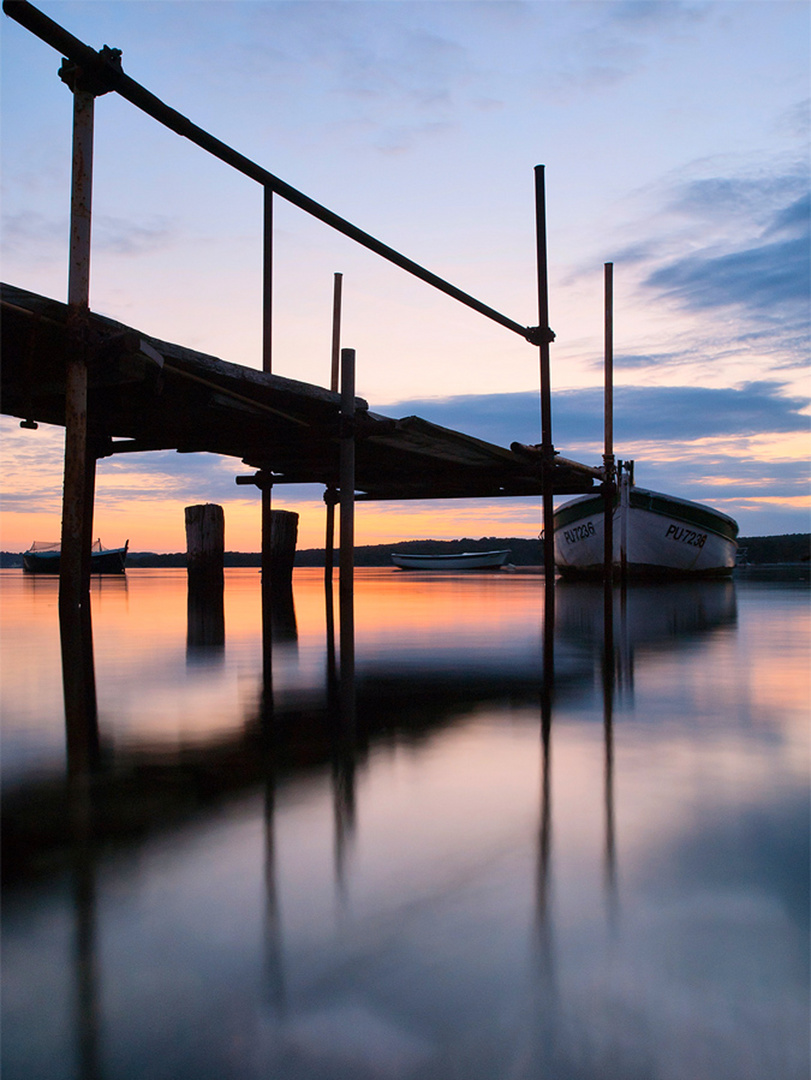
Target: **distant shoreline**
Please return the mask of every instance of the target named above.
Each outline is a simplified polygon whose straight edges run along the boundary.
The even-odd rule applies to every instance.
[[[451,554],[468,551],[510,548],[512,553],[511,562],[518,567],[537,567],[543,563],[542,543],[539,539],[486,537],[477,539],[439,540],[410,540],[384,544],[359,546],[355,548],[355,565],[359,567],[391,566],[391,551],[411,551],[429,554]],[[780,535],[739,538],[739,551],[744,557],[741,568],[775,566],[809,566],[811,551],[811,532]],[[126,564],[130,568],[186,567],[186,552],[167,553],[130,552]],[[296,551],[295,567],[323,567],[325,563],[324,548],[310,548]],[[260,553],[225,552],[225,567],[259,567],[262,563]],[[0,552],[0,568],[22,568],[22,552]],[[337,568],[338,555],[336,550],[335,563]]]

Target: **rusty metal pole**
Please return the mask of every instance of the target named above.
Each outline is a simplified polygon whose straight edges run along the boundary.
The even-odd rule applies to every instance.
[[[272,565],[272,485],[269,478],[260,486],[261,498],[261,592],[262,614],[263,666],[266,693],[270,693],[272,645],[271,615]],[[273,189],[268,185],[264,185],[263,274],[262,292],[263,300],[262,325],[262,366],[264,372],[272,373],[273,241]]]
[[[336,272],[334,273],[332,336],[331,355],[331,376],[330,387],[333,392],[337,392],[339,388],[341,318],[342,306],[342,273]]]
[[[340,540],[339,563],[339,594],[341,606],[341,631],[343,636],[343,619],[344,605],[350,610],[353,596],[354,552],[354,504],[355,464],[354,420],[355,408],[355,349],[341,349],[341,403],[340,474]]]
[[[330,389],[336,393],[339,388],[341,316],[342,290],[342,274],[337,271],[334,275],[331,361],[331,372]],[[325,561],[325,588],[331,591],[333,578],[335,522],[335,489],[329,486],[325,492],[326,512]]]
[[[355,349],[341,349],[341,378],[340,503],[341,507],[338,594],[340,613],[341,681],[342,692],[347,689],[344,685],[344,673],[347,669],[343,659],[352,657],[354,644],[354,575],[355,509],[355,437],[354,428],[355,406]]]
[[[539,328],[541,431],[542,462],[543,534],[544,570],[547,592],[547,603],[554,605],[554,593],[553,588],[555,568],[553,515],[554,511],[554,481],[553,477],[555,452],[552,440],[550,361],[549,346],[554,337],[549,327],[544,165],[536,165],[535,170],[535,192]]]
[[[613,263],[605,263],[604,268],[604,451],[603,457],[604,473],[603,488],[604,510],[604,579],[609,582],[613,579],[613,511],[615,462],[613,444]]]
[[[71,343],[65,378],[65,422],[66,426],[59,596],[60,611],[79,610],[84,600],[83,581],[83,548],[87,533],[85,496],[88,446],[87,433],[87,383],[86,340],[89,296],[94,102],[93,93],[73,88],[73,150],[70,251],[68,296]]]

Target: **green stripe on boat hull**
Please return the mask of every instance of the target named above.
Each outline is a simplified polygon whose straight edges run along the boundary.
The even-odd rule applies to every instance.
[[[704,505],[639,488],[631,487],[629,493],[631,508],[640,509],[678,519],[701,528],[710,530],[732,541],[736,541],[739,526],[733,519]],[[603,513],[603,496],[587,496],[566,504],[555,511],[553,519],[555,530],[596,514]],[[619,503],[619,496],[615,494],[613,503],[615,510]]]
[[[614,497],[612,510],[614,566],[619,569],[623,537],[625,542],[625,567],[628,575],[635,578],[712,577],[728,576],[734,569],[738,528],[733,519],[706,506],[644,489],[627,487],[622,497]],[[559,508],[554,515],[555,555],[558,571],[565,577],[597,577],[603,574],[604,527],[605,517],[602,497],[587,496],[573,501]]]

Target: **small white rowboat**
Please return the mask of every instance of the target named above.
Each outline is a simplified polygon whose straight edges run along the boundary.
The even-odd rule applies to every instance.
[[[391,553],[391,559],[395,566],[407,570],[444,570],[448,571],[469,570],[497,569],[506,563],[511,553],[510,549],[496,551],[478,552],[467,552],[449,555],[424,555],[400,553]]]
[[[732,518],[705,505],[633,486],[628,476],[620,477],[620,494],[615,497],[613,515],[613,555],[615,568],[625,567],[627,574],[634,577],[716,577],[730,575],[734,567],[737,545],[738,525]],[[563,577],[586,577],[602,575],[604,556],[604,516],[602,496],[589,495],[574,500],[558,508],[554,515],[555,564]]]

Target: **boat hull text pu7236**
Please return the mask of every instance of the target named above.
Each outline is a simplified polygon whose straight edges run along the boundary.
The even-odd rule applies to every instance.
[[[733,519],[705,505],[633,486],[627,475],[622,475],[613,507],[613,566],[633,577],[727,577],[735,566],[738,526]],[[604,573],[604,504],[602,496],[584,496],[559,507],[554,514],[555,557],[557,569],[563,577],[594,577]]]

